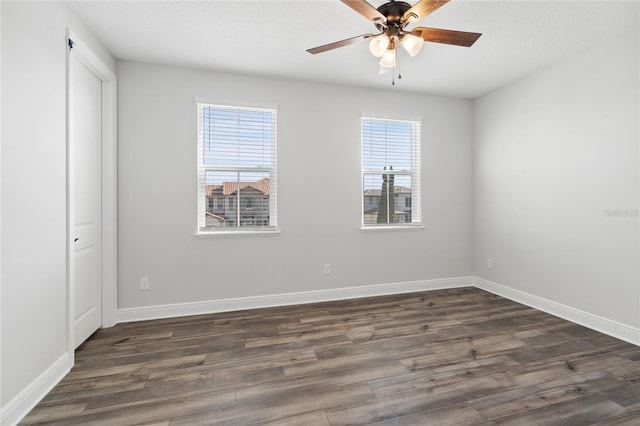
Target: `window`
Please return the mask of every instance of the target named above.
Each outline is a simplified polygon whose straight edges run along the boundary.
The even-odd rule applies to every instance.
[[[198,232],[265,230],[276,230],[276,109],[266,109],[246,108],[198,103]],[[213,196],[218,198],[218,209],[213,212]],[[211,204],[207,205],[206,199],[211,199]]]
[[[420,122],[382,119],[363,117],[361,122],[362,142],[362,184],[363,198],[362,223],[364,228],[396,226],[419,225],[421,221],[420,204]]]

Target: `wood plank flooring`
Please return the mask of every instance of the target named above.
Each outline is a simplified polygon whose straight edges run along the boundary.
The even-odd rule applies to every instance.
[[[76,366],[24,420],[22,424],[101,425],[360,425],[449,425],[472,424],[529,425],[640,425],[640,348],[475,288],[445,290],[123,324],[99,331],[76,351]]]

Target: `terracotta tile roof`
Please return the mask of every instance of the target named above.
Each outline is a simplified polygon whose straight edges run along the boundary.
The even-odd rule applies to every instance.
[[[207,197],[218,195],[228,196],[237,192],[239,187],[240,190],[250,187],[257,190],[268,196],[270,193],[270,182],[268,178],[264,178],[257,181],[251,182],[225,182],[221,185],[206,185],[205,192]]]
[[[225,221],[226,219],[224,216],[218,215],[214,213],[208,211],[207,210],[206,215],[221,221]]]

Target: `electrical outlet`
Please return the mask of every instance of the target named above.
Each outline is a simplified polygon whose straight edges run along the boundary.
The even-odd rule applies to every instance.
[[[323,273],[325,275],[330,275],[331,269],[331,265],[329,264],[324,264]]]
[[[487,258],[486,263],[486,265],[488,269],[492,269],[493,267],[493,259],[491,258]]]
[[[149,290],[150,286],[148,277],[140,277],[140,290]]]

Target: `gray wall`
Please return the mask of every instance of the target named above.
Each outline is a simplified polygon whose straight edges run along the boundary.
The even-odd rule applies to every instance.
[[[118,216],[119,308],[124,308],[336,288],[470,275],[471,264],[471,102],[466,100],[360,89],[200,71],[123,61],[118,62],[119,171]],[[196,96],[236,105],[276,105],[278,109],[278,220],[281,234],[277,236],[194,238],[196,222]],[[361,232],[360,114],[422,119],[423,230],[398,232]],[[150,277],[151,290],[138,290],[140,276]],[[323,263],[331,263],[331,276],[323,276]]]
[[[1,238],[1,380],[0,403],[3,408],[38,377],[62,357],[68,356],[66,255],[66,26],[75,31],[115,72],[115,60],[99,45],[65,5],[54,3],[24,2],[1,2],[2,100],[1,216],[2,220]]]
[[[638,210],[639,178],[639,80],[638,30],[622,40],[616,40],[573,57],[474,101],[474,171],[474,274],[485,279],[633,327],[640,327],[640,304]],[[493,258],[493,269],[486,269],[486,258]]]

